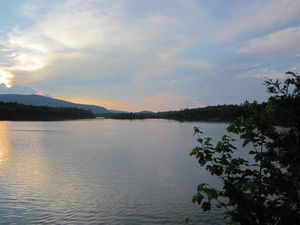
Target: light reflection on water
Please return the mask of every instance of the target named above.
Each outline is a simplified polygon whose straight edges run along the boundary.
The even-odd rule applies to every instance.
[[[189,153],[197,144],[193,135],[193,126],[199,126],[210,136],[218,138],[223,134],[227,124],[207,123],[180,123],[161,120],[131,121],[99,120],[81,120],[79,121],[44,122],[0,122],[0,224],[183,224],[183,220],[187,217],[192,220],[191,224],[223,224],[220,214],[215,212],[203,213],[197,205],[191,203],[192,197],[195,193],[197,185],[202,182],[216,182],[200,168],[196,159],[189,157]]]
[[[10,157],[10,142],[9,127],[10,123],[8,122],[2,122],[1,125],[1,127],[4,131],[1,130],[0,137],[0,176],[3,177],[6,171],[6,167]]]

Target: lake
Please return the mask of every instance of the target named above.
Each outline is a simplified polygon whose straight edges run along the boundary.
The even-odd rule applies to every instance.
[[[224,224],[221,211],[217,208],[210,212],[202,212],[200,206],[192,203],[192,197],[196,192],[197,184],[204,182],[217,184],[217,180],[201,168],[194,157],[189,156],[190,151],[197,145],[196,139],[193,135],[193,126],[199,126],[206,135],[218,140],[225,132],[227,123],[181,122],[162,120],[138,120],[134,121],[122,120],[96,119],[88,120],[44,122],[20,122],[0,121],[0,224],[184,224],[185,217],[193,220],[188,224]]]

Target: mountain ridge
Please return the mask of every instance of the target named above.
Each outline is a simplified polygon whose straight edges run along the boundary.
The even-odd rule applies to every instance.
[[[15,102],[20,103],[26,105],[40,106],[61,107],[69,107],[90,110],[94,113],[110,113],[110,111],[105,108],[105,107],[93,105],[81,104],[74,103],[62,100],[49,97],[40,95],[31,95],[11,94],[0,94],[0,101],[5,102]]]

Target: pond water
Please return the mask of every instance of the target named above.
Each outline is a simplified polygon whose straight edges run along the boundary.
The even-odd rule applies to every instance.
[[[217,183],[216,179],[212,177],[199,166],[196,159],[189,156],[189,152],[197,145],[196,139],[193,135],[193,126],[199,126],[206,135],[218,140],[225,132],[227,123],[178,122],[165,120],[153,120],[129,121],[101,119],[87,120],[44,122],[20,122],[0,121],[0,224],[184,224],[185,218],[189,218],[192,224],[224,224],[221,211],[217,209],[204,213],[198,205],[192,203],[192,197],[196,192],[197,185],[202,182]]]

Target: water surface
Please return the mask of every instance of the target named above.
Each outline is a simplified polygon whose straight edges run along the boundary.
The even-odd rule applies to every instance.
[[[189,152],[196,146],[196,139],[193,135],[193,126],[200,126],[206,135],[216,138],[221,137],[227,127],[226,123],[182,123],[164,120],[153,120],[131,121],[95,119],[91,120],[45,122],[12,122],[4,121],[0,122],[0,224],[183,224],[184,219],[188,218],[192,220],[191,224],[224,224],[220,211],[216,210],[204,214],[199,206],[191,202],[192,197],[195,193],[197,185],[203,182],[214,183],[215,179],[210,176],[197,164],[197,160],[189,156]]]

